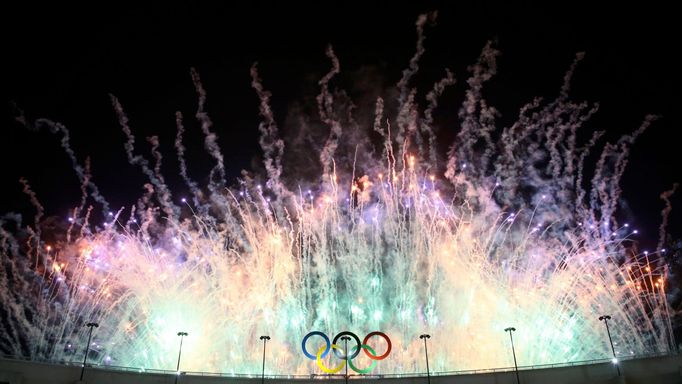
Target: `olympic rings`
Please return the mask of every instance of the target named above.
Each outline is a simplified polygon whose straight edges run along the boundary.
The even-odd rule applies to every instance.
[[[351,332],[347,331],[343,331],[336,335],[333,340],[331,344],[337,344],[337,340],[341,337],[345,335],[351,336],[355,341],[357,345],[356,350],[350,357],[344,349],[344,355],[341,355],[334,350],[334,354],[340,359],[346,360],[353,359],[360,353],[360,348],[361,344],[358,336]]]
[[[371,354],[366,351],[368,351],[366,348],[365,352],[368,357],[373,360],[382,360],[386,358],[390,353],[392,348],[392,344],[390,338],[384,333],[377,331],[368,334],[364,339],[362,343],[363,345],[367,345],[369,339],[373,336],[380,336],[384,338],[387,344],[387,348],[386,352],[382,355],[376,357],[376,353],[373,350],[369,349],[369,351]]]
[[[320,358],[325,358],[329,352],[331,345],[330,341],[326,334],[322,332],[318,331],[312,331],[306,335],[303,339],[301,344],[303,352],[308,358],[312,360],[316,360],[316,357],[308,352],[306,348],[306,343],[309,338],[314,335],[322,336],[326,344],[325,349]]]
[[[318,331],[313,331],[305,335],[301,344],[302,350],[305,356],[312,360],[316,360],[318,367],[323,371],[331,374],[339,372],[347,364],[354,371],[360,374],[364,374],[368,373],[376,367],[377,361],[385,359],[390,353],[392,349],[392,344],[390,339],[385,333],[377,331],[367,334],[361,343],[359,337],[354,333],[347,331],[341,332],[334,337],[331,342],[329,338],[325,333]],[[381,355],[377,355],[376,351],[368,345],[368,341],[375,336],[380,336],[386,341],[387,347],[386,351]],[[326,344],[318,348],[316,355],[311,354],[306,347],[307,340],[313,336],[321,336]],[[353,364],[352,360],[359,355],[361,348],[365,353],[373,361],[369,367],[362,369],[358,368]],[[335,356],[343,361],[334,368],[326,367],[322,361],[332,349]],[[336,342],[343,336],[349,336],[355,341],[356,345],[349,350],[345,349]]]
[[[353,365],[352,359],[348,361],[350,367],[356,372],[360,374],[364,374],[368,373],[373,370],[376,366],[377,362],[377,358],[373,358],[371,365],[367,368],[363,369],[359,369]],[[365,349],[366,353],[367,351],[371,352],[371,356],[369,353],[366,354],[372,358],[372,355],[376,355],[376,352],[372,348],[365,344],[362,344],[360,348]]]
[[[317,364],[320,368],[322,370],[327,373],[333,374],[338,372],[342,369],[343,369],[346,363],[345,359],[336,367],[332,369],[326,367],[323,363],[321,359],[323,352],[328,352],[328,350],[325,351],[325,347],[323,346],[318,350],[317,355],[317,359],[316,357]],[[336,350],[341,348],[335,344],[331,344],[331,348]]]

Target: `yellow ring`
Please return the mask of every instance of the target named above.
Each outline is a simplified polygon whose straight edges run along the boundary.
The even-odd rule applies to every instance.
[[[344,360],[335,368],[331,369],[325,366],[321,359],[321,356],[327,348],[326,345],[319,348],[317,352],[317,357],[316,361],[319,368],[326,373],[333,374],[338,372],[345,367],[346,361]],[[335,344],[331,344],[331,349],[335,349],[342,350],[339,346]]]

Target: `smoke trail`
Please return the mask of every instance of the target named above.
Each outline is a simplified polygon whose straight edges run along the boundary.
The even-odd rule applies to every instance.
[[[161,183],[165,184],[165,181],[161,172],[161,168],[162,156],[158,149],[160,145],[159,141],[158,136],[150,136],[152,137],[147,137],[147,141],[151,144],[151,153],[155,160],[154,170],[154,174]]]
[[[468,88],[465,96],[465,100],[459,112],[459,117],[461,121],[461,127],[457,137],[457,144],[452,146],[448,154],[446,177],[456,184],[455,175],[458,168],[475,177],[483,176],[487,170],[488,163],[494,148],[490,134],[494,129],[495,116],[497,112],[494,107],[489,107],[482,95],[483,85],[496,74],[496,58],[499,54],[490,40],[483,49],[476,64],[468,68],[471,75],[467,80]],[[476,154],[474,147],[483,139],[485,149],[482,154]]]
[[[455,185],[460,184],[467,187],[462,191],[470,196],[481,195],[481,191],[471,190],[472,185],[467,179],[478,185],[488,185],[491,170],[496,182],[493,193],[499,205],[511,209],[521,209],[528,203],[535,205],[542,203],[551,205],[536,208],[537,219],[553,221],[561,217],[571,217],[575,207],[568,201],[580,201],[585,193],[582,189],[583,163],[588,150],[596,143],[597,136],[584,148],[577,150],[577,132],[598,109],[598,104],[591,105],[585,102],[577,103],[567,100],[570,82],[576,66],[583,54],[579,53],[564,77],[564,82],[557,98],[543,106],[542,100],[537,98],[522,107],[517,122],[501,131],[497,145],[493,145],[491,135],[495,128],[495,108],[487,105],[481,94],[482,86],[496,71],[494,61],[498,53],[488,45],[483,51],[476,65],[469,69],[472,73],[466,98],[460,111],[462,126],[457,142],[450,149],[446,175]],[[497,154],[490,170],[488,165],[493,154]],[[558,207],[563,212],[551,212],[550,206]],[[560,205],[552,204],[562,200]]]
[[[575,206],[582,208],[577,211],[580,217],[580,223],[585,225],[588,221],[593,222],[597,221],[593,216],[593,212],[587,208],[586,200],[587,192],[583,186],[584,170],[584,163],[591,150],[602,136],[606,132],[602,131],[594,131],[588,143],[581,148],[576,170],[577,175],[575,184],[574,186],[576,190],[576,199]],[[590,213],[586,216],[585,216],[586,212]]]
[[[85,238],[87,236],[91,234],[89,227],[89,223],[91,215],[92,210],[92,206],[89,206],[83,219],[83,223],[81,227],[80,236],[81,238]]]
[[[147,183],[143,186],[145,193],[137,200],[137,210],[140,217],[140,232],[147,243],[151,238],[149,228],[155,223],[154,218],[154,209],[151,200],[155,192],[153,185]]]
[[[568,99],[569,95],[571,81],[575,71],[579,62],[583,60],[585,56],[585,52],[578,52],[568,71],[564,74],[564,81],[561,88],[560,93],[560,100]]]
[[[434,84],[433,88],[426,96],[427,101],[429,102],[427,107],[424,111],[424,117],[420,126],[422,133],[426,136],[429,145],[428,158],[430,166],[436,171],[438,170],[438,161],[436,139],[437,139],[433,127],[433,112],[437,107],[439,98],[447,87],[455,84],[456,80],[450,70],[446,68],[446,76]]]
[[[657,247],[657,252],[660,254],[665,244],[666,238],[666,229],[670,213],[672,210],[672,205],[670,201],[670,198],[675,192],[679,186],[679,183],[674,183],[671,189],[661,193],[660,197],[665,203],[665,207],[661,213],[662,219],[661,223],[659,227],[659,241]]]
[[[29,238],[26,243],[28,247],[27,254],[29,258],[35,249],[36,269],[38,266],[42,252],[41,245],[41,223],[40,221],[44,213],[44,209],[37,197],[34,191],[32,191],[26,179],[22,177],[19,181],[23,186],[23,192],[29,196],[31,204],[36,208],[36,213],[34,217],[34,222],[35,230],[28,227],[26,229],[29,234]]]
[[[384,117],[384,101],[381,97],[377,97],[375,105],[373,131],[380,135],[384,144],[383,146],[381,159],[389,159],[389,153],[392,147],[391,145],[391,141],[387,139],[387,133],[382,127],[382,121]],[[391,168],[390,163],[388,168]]]
[[[22,177],[19,181],[23,186],[23,192],[29,196],[31,204],[36,208],[36,213],[34,219],[35,231],[38,237],[40,237],[41,230],[40,227],[41,219],[44,214],[44,208],[38,199],[36,194],[31,188],[27,180]]]
[[[36,120],[34,124],[35,128],[28,125],[25,126],[29,129],[39,129],[45,125],[51,133],[62,133],[61,145],[71,161],[72,167],[76,173],[80,182],[86,184],[90,190],[90,194],[102,207],[102,212],[105,217],[109,211],[109,204],[100,192],[96,184],[90,180],[92,178],[87,175],[83,167],[78,162],[75,153],[71,147],[70,142],[70,132],[63,124],[42,118]],[[26,122],[26,118],[22,118],[20,121]]]
[[[78,208],[78,212],[82,212],[84,210],[87,200],[87,186],[90,182],[91,176],[92,178],[91,171],[91,161],[89,155],[85,160],[84,165],[83,176],[83,180],[81,183],[81,199],[80,204]],[[74,213],[74,223],[77,219],[77,217]]]
[[[386,134],[382,128],[381,125],[383,119],[384,111],[384,102],[381,97],[377,97],[375,105],[375,110],[374,115],[375,117],[373,127],[374,132],[376,132],[382,136],[385,140]],[[385,157],[385,152],[384,154],[381,158]]]
[[[403,161],[403,169],[405,165],[404,161],[410,150],[412,137],[416,145],[419,156],[423,157],[423,141],[419,131],[417,122],[418,118],[418,108],[415,103],[416,89],[409,87],[410,80],[416,75],[419,69],[419,61],[425,50],[423,43],[425,39],[424,30],[425,23],[430,20],[434,23],[437,17],[437,11],[432,13],[419,15],[416,24],[417,41],[415,52],[409,62],[408,68],[404,69],[402,73],[402,77],[396,85],[399,91],[398,104],[398,115],[396,119],[398,129],[395,136],[396,143],[401,150],[401,158]]]
[[[387,180],[391,180],[395,174],[395,163],[396,161],[393,152],[393,141],[391,137],[390,120],[386,117],[386,130],[382,129],[382,121],[384,117],[384,100],[380,97],[378,97],[375,106],[375,117],[373,127],[373,131],[378,133],[382,138],[383,147],[381,159],[386,161],[385,169],[388,171]],[[379,173],[380,182],[383,182],[383,174]]]
[[[212,123],[204,108],[206,100],[206,93],[204,89],[199,75],[195,68],[191,68],[191,75],[194,86],[198,96],[198,108],[195,116],[201,125],[201,129],[205,137],[204,146],[207,151],[215,160],[216,164],[211,170],[209,178],[209,189],[213,192],[217,191],[226,184],[225,175],[224,160],[223,155],[217,141],[217,135],[210,130]]]
[[[201,214],[208,214],[208,206],[201,203],[203,199],[203,194],[197,183],[189,177],[185,158],[184,154],[186,149],[183,143],[183,137],[185,130],[183,123],[183,116],[180,111],[176,111],[176,124],[177,130],[175,142],[175,145],[177,156],[179,162],[180,174],[185,183],[193,194],[193,201],[195,206],[199,208]]]
[[[157,189],[157,197],[160,204],[166,214],[170,217],[177,217],[179,214],[179,208],[173,203],[171,194],[163,179],[158,177],[157,173],[150,169],[148,161],[143,156],[134,154],[134,150],[135,138],[128,124],[128,119],[123,110],[123,108],[119,101],[114,95],[110,95],[112,105],[118,118],[119,124],[127,139],[124,145],[128,160],[131,165],[138,165],[143,172]],[[161,156],[156,149],[158,146],[158,139],[151,138],[150,142],[152,143],[152,153],[157,159],[157,168],[160,167]]]
[[[608,143],[606,144],[596,165],[595,172],[592,179],[593,188],[591,192],[590,207],[593,212],[599,212],[600,216],[599,220],[601,224],[599,228],[606,236],[612,232],[611,225],[617,226],[614,215],[616,210],[617,203],[621,193],[619,182],[628,162],[628,157],[631,145],[635,142],[636,138],[644,132],[658,117],[654,115],[647,115],[639,128],[632,133],[621,137],[615,144]]]
[[[14,236],[4,228],[5,224],[9,221],[15,223],[16,228],[22,228],[22,216],[17,213],[6,213],[0,217],[0,247],[3,251],[2,254],[5,255],[19,256],[19,245]]]
[[[576,199],[576,195],[581,193],[582,185],[575,186],[577,177],[582,182],[583,163],[579,155],[576,162],[577,146],[577,132],[598,110],[599,104],[590,105],[586,102],[577,103],[568,100],[571,81],[577,65],[584,58],[584,53],[579,52],[564,76],[564,81],[558,97],[544,108],[541,112],[542,119],[535,123],[537,135],[541,135],[545,139],[544,148],[545,154],[539,154],[538,157],[547,156],[545,167],[531,173],[533,186],[547,184],[543,179],[551,176],[552,183],[537,191],[544,196],[551,196],[552,201],[572,202]],[[567,217],[577,207],[570,203],[564,205],[560,216]],[[539,146],[534,146],[532,150],[542,152]],[[588,150],[595,142],[591,142],[584,150]],[[593,140],[597,139],[600,134],[596,134]]]
[[[598,105],[586,114],[582,113],[589,105],[585,102],[576,104],[568,101],[571,82],[576,68],[579,63],[584,57],[584,52],[578,52],[573,62],[565,74],[559,97],[546,108],[546,115],[552,119],[551,124],[546,123],[547,128],[545,132],[550,158],[547,170],[556,180],[565,180],[572,181],[573,177],[574,163],[573,159],[576,142],[577,129],[597,111]],[[557,186],[561,189],[566,187],[566,184]],[[566,147],[564,151],[560,152],[560,147]],[[566,177],[561,177],[564,172]]]
[[[259,142],[264,155],[264,165],[268,175],[267,185],[273,190],[278,197],[282,196],[286,189],[280,180],[282,172],[282,159],[284,152],[284,143],[278,135],[278,130],[270,104],[271,93],[265,89],[258,74],[257,63],[254,63],[249,71],[252,79],[251,86],[256,92],[260,100],[259,111],[260,115],[263,119],[259,125],[260,136]]]
[[[332,46],[328,45],[325,53],[332,63],[332,68],[318,83],[321,89],[320,94],[316,97],[320,118],[330,129],[329,135],[320,153],[320,161],[323,168],[323,174],[326,178],[330,173],[335,152],[338,146],[338,141],[342,134],[342,127],[334,112],[334,97],[329,91],[329,82],[334,76],[340,72],[340,66],[338,58],[334,54]]]
[[[396,84],[399,91],[399,103],[401,107],[398,109],[402,109],[402,105],[407,101],[409,93],[413,92],[409,88],[409,83],[412,77],[418,72],[419,68],[418,62],[425,51],[423,44],[425,39],[424,30],[424,26],[427,21],[435,22],[437,18],[438,13],[436,11],[425,14],[420,14],[415,24],[416,26],[417,37],[416,50],[409,63],[409,67],[403,70],[401,80]]]

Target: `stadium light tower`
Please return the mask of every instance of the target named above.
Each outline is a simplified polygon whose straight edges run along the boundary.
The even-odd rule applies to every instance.
[[[343,336],[342,335],[341,340],[343,340],[345,344],[344,354],[345,354],[344,358],[346,363],[345,366],[345,384],[349,383],[348,382],[348,363],[349,355],[348,346],[348,342],[351,338],[348,336]]]
[[[427,341],[431,336],[428,334],[423,334],[419,336],[419,338],[424,340],[425,350],[425,354],[427,370],[427,383],[430,384],[430,374],[428,356]]]
[[[176,369],[175,384],[177,384],[178,378],[180,374],[180,369],[179,371],[180,365],[181,353],[182,349],[183,339],[186,335],[187,337],[189,333],[181,331],[176,334],[181,337],[179,351],[177,365]]]
[[[85,325],[89,328],[89,333],[84,359],[80,376],[80,381],[82,381],[83,380],[85,368],[87,361],[92,334],[93,330],[93,328],[98,328],[99,324],[95,322],[90,322]]]
[[[517,363],[514,346],[512,332],[516,331],[517,330],[513,327],[509,327],[505,329],[505,332],[509,332],[510,339],[514,362],[516,378],[517,384],[520,384],[520,382]]]
[[[266,335],[262,335],[264,336],[260,336],[260,340],[264,341],[263,342],[263,349],[262,368],[262,378],[261,383],[264,384],[264,377],[265,359],[266,343],[269,339],[270,341],[270,337]]]
[[[612,361],[614,365],[615,365],[617,370],[618,376],[621,376],[621,374],[618,362],[610,333],[609,327],[608,324],[608,320],[611,320],[611,316],[607,315],[603,315],[599,317],[600,322],[601,321],[605,321],[604,322],[612,351],[613,357]]]

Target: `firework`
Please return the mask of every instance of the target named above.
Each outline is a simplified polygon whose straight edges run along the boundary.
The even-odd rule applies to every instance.
[[[42,119],[33,123],[58,133],[82,183],[83,200],[74,210],[63,239],[52,246],[40,237],[41,207],[33,226],[22,227],[19,216],[6,214],[0,223],[2,256],[0,301],[4,306],[0,349],[7,355],[54,361],[80,361],[88,330],[83,324],[96,320],[101,326],[94,332],[90,359],[98,363],[152,369],[175,369],[180,331],[185,332],[181,370],[244,373],[260,372],[260,335],[270,335],[267,372],[281,374],[319,372],[315,363],[301,354],[300,341],[309,331],[320,330],[332,336],[347,329],[361,335],[378,330],[391,336],[392,354],[378,364],[375,373],[405,373],[422,371],[423,345],[418,335],[428,331],[432,371],[512,366],[505,327],[515,326],[516,355],[521,366],[609,357],[611,352],[599,315],[608,314],[617,357],[669,351],[674,346],[666,298],[666,270],[654,255],[632,253],[627,246],[637,231],[614,217],[620,192],[618,184],[633,142],[655,118],[649,117],[630,135],[600,146],[597,164],[585,165],[589,153],[596,150],[602,132],[594,132],[586,142],[578,141],[578,131],[597,109],[594,105],[569,99],[569,83],[580,54],[568,71],[556,100],[534,100],[521,109],[517,123],[500,130],[495,125],[496,110],[483,99],[482,87],[496,72],[496,49],[489,43],[471,69],[465,99],[459,111],[458,135],[446,155],[439,150],[433,114],[444,89],[456,82],[449,70],[425,97],[425,108],[419,108],[413,83],[424,48],[423,27],[429,16],[421,16],[417,21],[417,51],[396,87],[396,100],[376,99],[373,127],[365,130],[354,117],[348,97],[329,87],[341,66],[331,47],[326,51],[333,68],[320,81],[317,118],[328,134],[316,154],[320,172],[316,181],[295,179],[286,164],[285,140],[281,138],[270,105],[270,96],[255,66],[251,70],[252,84],[260,100],[263,175],[244,173],[237,186],[227,186],[224,159],[204,105],[207,97],[197,72],[191,71],[199,102],[197,113],[207,151],[215,161],[206,186],[195,182],[188,173],[185,157],[183,115],[178,112],[175,147],[182,177],[191,193],[188,198],[175,197],[160,171],[162,159],[158,137],[150,138],[153,162],[136,153],[135,138],[119,99],[111,98],[126,140],[124,147],[131,164],[137,165],[148,178],[144,194],[134,206],[114,212],[91,179],[88,164],[80,165],[69,144],[69,131],[61,124]],[[101,207],[105,221],[97,225],[92,217]],[[40,207],[27,182],[23,184],[32,201]]]

